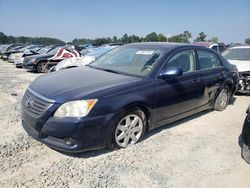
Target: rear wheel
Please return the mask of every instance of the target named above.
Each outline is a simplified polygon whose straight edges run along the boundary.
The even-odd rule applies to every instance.
[[[227,106],[229,101],[229,90],[226,86],[225,88],[223,88],[217,97],[215,101],[214,108],[215,110],[220,111],[224,110]]]
[[[125,148],[129,145],[132,145],[138,143],[144,135],[146,127],[146,117],[143,111],[142,111],[138,109],[134,109],[127,112],[123,112],[117,119],[114,123],[108,143],[108,148],[112,149],[121,148]]]
[[[44,68],[46,64],[46,62],[39,62],[36,67],[36,70],[39,74],[40,73],[44,72]]]

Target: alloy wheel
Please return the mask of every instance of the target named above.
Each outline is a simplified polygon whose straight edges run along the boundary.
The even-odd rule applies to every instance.
[[[132,144],[134,144],[138,142],[142,135],[144,126],[143,121],[141,117],[135,114],[129,114],[120,121],[116,129],[115,134],[115,140],[117,144],[118,145],[123,148],[127,147],[127,145]]]
[[[223,89],[222,93],[221,94],[221,104],[220,104],[223,109],[226,108],[228,101],[228,93],[226,89]]]
[[[38,73],[42,73],[46,63],[42,62],[40,63],[38,63],[37,66],[37,71]]]

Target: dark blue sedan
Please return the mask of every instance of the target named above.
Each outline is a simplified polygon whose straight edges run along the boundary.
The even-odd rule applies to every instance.
[[[207,109],[224,110],[228,104],[229,99],[234,93],[238,79],[237,69],[216,52],[204,47],[182,44],[160,43],[136,43],[122,46],[103,55],[85,68],[73,68],[42,76],[37,79],[29,86],[22,100],[22,124],[25,130],[34,138],[56,149],[69,152],[73,152],[106,147],[113,149],[118,148],[124,148],[141,140],[145,132]]]

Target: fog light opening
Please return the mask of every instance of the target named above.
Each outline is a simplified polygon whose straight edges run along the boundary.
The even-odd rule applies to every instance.
[[[71,146],[75,145],[76,141],[74,139],[70,138],[66,138],[65,140],[65,144],[69,146]]]

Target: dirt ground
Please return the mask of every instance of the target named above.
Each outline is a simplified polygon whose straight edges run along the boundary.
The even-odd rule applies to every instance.
[[[20,101],[28,85],[37,77],[42,74],[31,73],[21,69],[16,69],[11,63],[0,61],[0,131],[1,135],[0,144],[0,187],[115,187],[211,187],[222,187],[233,188],[237,187],[246,188],[250,188],[250,166],[241,157],[241,148],[238,142],[238,138],[242,128],[246,109],[250,102],[250,97],[244,96],[237,96],[233,105],[229,105],[226,110],[221,112],[211,111],[204,112],[153,131],[146,135],[145,139],[141,142],[126,149],[116,151],[102,150],[87,152],[71,156],[60,153],[34,140],[26,134],[21,125],[20,114]]]

